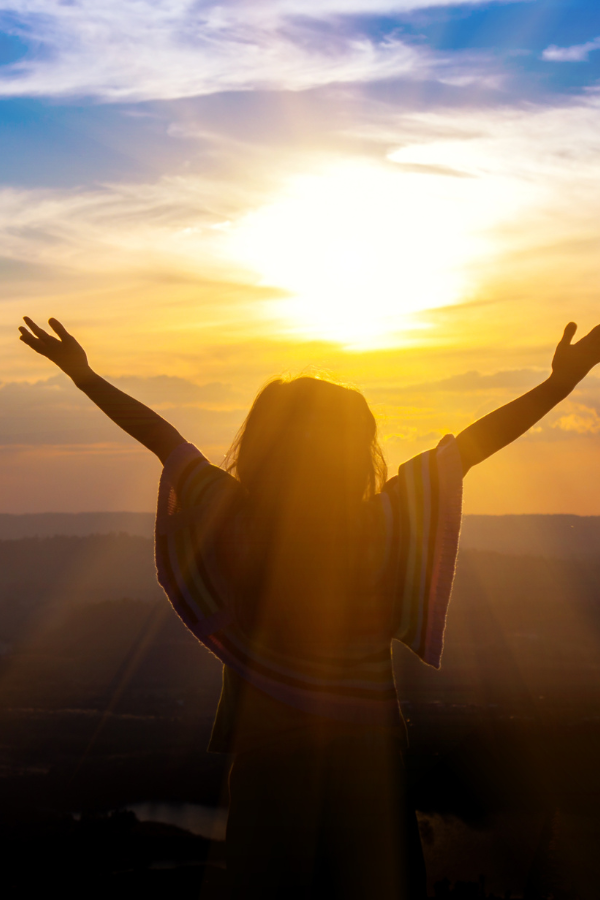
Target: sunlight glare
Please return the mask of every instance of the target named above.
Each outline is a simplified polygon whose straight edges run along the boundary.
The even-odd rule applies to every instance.
[[[314,174],[303,174],[291,179],[280,196],[237,222],[229,233],[230,247],[238,261],[255,271],[262,285],[280,288],[286,296],[265,304],[265,314],[280,321],[281,329],[303,338],[323,339],[357,349],[390,346],[406,342],[406,331],[426,327],[418,313],[468,300],[476,286],[468,267],[491,252],[494,243],[486,232],[507,206],[499,185],[476,178],[459,178],[394,170],[393,163],[347,162]]]

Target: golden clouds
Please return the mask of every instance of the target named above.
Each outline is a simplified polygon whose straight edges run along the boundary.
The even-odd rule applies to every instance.
[[[560,417],[552,426],[566,432],[573,432],[579,435],[594,435],[600,433],[600,417],[595,409],[586,406],[582,404],[574,404],[574,411]]]

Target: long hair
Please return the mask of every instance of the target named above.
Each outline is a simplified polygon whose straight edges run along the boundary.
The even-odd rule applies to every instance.
[[[377,440],[376,420],[359,390],[318,377],[304,375],[294,378],[273,380],[260,391],[225,460],[224,467],[238,479],[247,492],[248,557],[238,570],[238,612],[240,622],[265,644],[296,652],[324,649],[347,631],[357,580],[357,565],[360,558],[363,501],[373,495],[386,481],[386,465]]]
[[[328,467],[333,481],[337,472],[344,471],[347,484],[339,486],[355,495],[359,490],[362,498],[368,498],[384,485],[387,475],[387,467],[377,439],[376,421],[363,395],[358,389],[317,376],[302,375],[292,378],[278,378],[271,381],[259,392],[244,422],[238,432],[225,458],[223,467],[237,478],[250,493],[265,487],[265,480],[272,482],[278,473],[296,471],[302,457],[313,459],[315,468],[319,459],[323,475]]]

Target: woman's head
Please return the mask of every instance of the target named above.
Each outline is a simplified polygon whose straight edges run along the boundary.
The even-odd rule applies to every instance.
[[[327,652],[352,621],[349,600],[356,588],[361,549],[363,499],[373,494],[385,480],[385,463],[376,439],[376,422],[361,392],[318,377],[303,376],[271,381],[258,395],[224,463],[248,491],[249,553],[235,567],[239,583],[238,622],[271,647],[302,653],[310,646]]]
[[[360,499],[372,495],[385,482],[386,466],[377,439],[375,419],[363,395],[356,389],[318,377],[304,375],[294,378],[273,380],[260,391],[226,459],[226,470],[234,473],[251,494],[265,490],[266,483],[274,484],[280,481],[309,482],[327,493],[336,486],[353,498]]]

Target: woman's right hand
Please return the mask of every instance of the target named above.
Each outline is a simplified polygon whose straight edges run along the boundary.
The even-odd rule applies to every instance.
[[[92,373],[88,363],[85,351],[73,336],[69,334],[62,324],[54,318],[49,318],[49,324],[58,337],[54,337],[41,328],[29,317],[25,316],[24,321],[28,327],[19,326],[20,340],[26,344],[38,353],[48,358],[77,383],[81,383],[88,376]]]
[[[38,353],[48,358],[64,371],[87,396],[118,426],[158,456],[164,464],[173,450],[186,441],[179,432],[168,422],[152,410],[109,383],[92,371],[88,364],[86,353],[73,336],[68,333],[62,324],[52,317],[48,323],[58,337],[51,336],[28,317],[23,317],[28,329],[22,325],[19,329],[21,333],[20,339]]]

